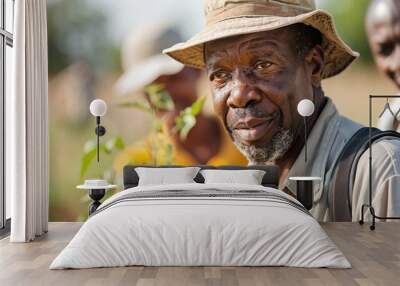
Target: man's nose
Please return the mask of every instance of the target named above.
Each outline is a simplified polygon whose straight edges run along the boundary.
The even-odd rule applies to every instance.
[[[260,93],[249,81],[243,73],[235,73],[233,80],[234,80],[233,84],[234,84],[227,101],[228,106],[232,108],[244,108],[253,104],[257,103],[261,101],[262,97]]]

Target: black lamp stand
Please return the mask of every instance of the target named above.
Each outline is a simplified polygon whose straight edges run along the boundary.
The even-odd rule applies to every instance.
[[[97,209],[101,204],[100,200],[104,197],[106,190],[104,189],[90,189],[89,192],[89,197],[93,200],[89,206],[89,216],[97,210]]]
[[[96,116],[96,126],[95,133],[97,136],[97,162],[99,162],[99,153],[100,137],[105,135],[106,131],[105,127],[101,125],[101,121],[100,116]]]
[[[298,180],[296,183],[296,197],[298,201],[302,203],[302,204],[307,210],[311,210],[313,206],[313,181],[311,180]]]
[[[303,117],[304,121],[305,133],[304,131],[305,139],[305,154],[304,152],[305,158],[305,163],[307,163],[307,141],[308,133],[307,135],[308,130],[307,125],[307,116],[305,116]]]
[[[400,219],[400,217],[384,217],[378,216],[375,214],[375,210],[373,206],[372,205],[372,103],[373,99],[382,98],[388,99],[391,98],[400,98],[400,96],[390,95],[370,95],[369,98],[369,200],[368,204],[363,204],[361,210],[361,218],[359,222],[361,226],[364,222],[364,208],[368,208],[372,217],[372,223],[370,226],[370,230],[375,230],[375,225],[376,219],[385,219],[383,220],[390,219],[396,220]]]

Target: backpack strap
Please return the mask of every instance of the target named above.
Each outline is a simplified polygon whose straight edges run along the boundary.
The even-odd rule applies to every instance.
[[[333,168],[333,176],[329,185],[328,196],[328,204],[332,221],[352,221],[352,201],[353,185],[355,178],[357,165],[360,158],[369,147],[369,127],[365,127],[360,129],[351,137],[342,150]],[[372,143],[385,137],[398,138],[400,141],[400,133],[393,131],[382,131],[376,128],[372,128],[371,133],[371,141]]]
[[[351,187],[354,180],[352,173],[353,166],[356,166],[360,157],[369,146],[369,127],[365,127],[358,130],[348,141],[343,148],[333,168],[333,175],[329,185],[328,204],[332,221],[351,221],[352,219],[351,197],[352,192]],[[385,133],[384,136],[388,136],[387,132],[383,132],[376,128],[372,128],[372,141],[377,140],[376,136]]]

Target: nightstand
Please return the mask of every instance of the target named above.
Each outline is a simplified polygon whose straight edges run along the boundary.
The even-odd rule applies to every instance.
[[[78,184],[77,189],[81,189],[88,190],[88,194],[91,199],[93,200],[89,206],[89,216],[94,212],[97,210],[97,209],[101,204],[100,200],[105,196],[106,191],[111,190],[116,188],[118,186],[114,185],[108,184],[106,180],[94,179],[90,179],[92,180],[85,180],[85,182],[83,185],[79,185]]]

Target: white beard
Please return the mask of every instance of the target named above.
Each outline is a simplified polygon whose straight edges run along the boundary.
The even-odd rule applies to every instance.
[[[263,164],[274,161],[283,157],[286,152],[290,149],[294,141],[295,136],[293,130],[281,128],[273,137],[268,145],[264,147],[259,147],[252,145],[247,145],[240,143],[236,135],[232,134],[234,144],[235,144],[243,155],[245,155],[251,165],[256,165]]]

